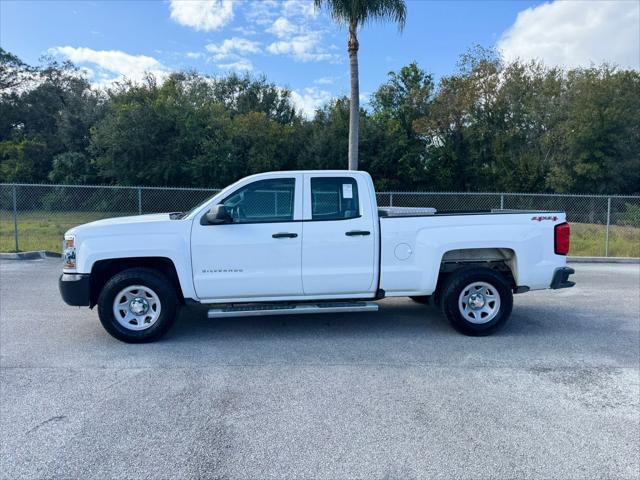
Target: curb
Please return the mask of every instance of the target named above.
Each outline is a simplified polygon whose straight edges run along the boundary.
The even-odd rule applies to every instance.
[[[567,257],[567,263],[606,263],[629,264],[640,264],[640,258],[636,257],[595,257],[578,256],[574,257]]]
[[[7,260],[31,260],[49,258],[61,258],[61,254],[59,253],[48,251],[31,251],[29,252],[7,253],[0,253],[0,259]]]

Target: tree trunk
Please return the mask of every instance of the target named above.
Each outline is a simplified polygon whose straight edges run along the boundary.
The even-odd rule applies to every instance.
[[[348,158],[348,166],[349,170],[358,170],[358,150],[359,128],[359,83],[358,60],[357,54],[359,47],[357,36],[357,25],[354,23],[350,23],[349,30],[348,49],[350,64],[351,90],[350,105],[349,139]]]

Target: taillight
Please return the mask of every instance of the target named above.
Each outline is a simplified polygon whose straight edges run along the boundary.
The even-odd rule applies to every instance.
[[[567,222],[561,224],[555,225],[554,236],[554,248],[555,254],[562,255],[567,255],[569,251],[570,245],[570,226]]]

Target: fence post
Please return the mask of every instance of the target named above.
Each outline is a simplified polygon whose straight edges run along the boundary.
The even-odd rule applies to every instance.
[[[503,210],[504,210],[504,194],[501,194],[500,197],[500,209]]]
[[[388,195],[390,195],[389,200],[389,207],[392,207],[393,205],[393,194],[392,192]]]
[[[17,222],[17,198],[16,185],[13,185],[12,189],[13,209],[14,232],[15,244],[15,251],[18,252],[19,250],[19,238]]]
[[[611,206],[611,197],[608,197],[607,202],[607,220],[605,238],[605,257],[608,257],[609,231],[610,224]]]
[[[138,212],[140,216],[142,213],[142,190],[139,186],[137,190],[138,196]]]

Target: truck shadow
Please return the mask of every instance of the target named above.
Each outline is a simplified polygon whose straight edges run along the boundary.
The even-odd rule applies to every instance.
[[[468,338],[455,331],[437,307],[418,304],[407,298],[381,302],[380,311],[372,313],[359,313],[257,316],[211,319],[206,318],[207,309],[202,307],[185,307],[166,339],[173,342],[228,339],[257,340],[269,338],[280,339],[359,339],[383,337],[390,340],[447,337]],[[571,317],[576,315],[575,309],[567,308],[567,312],[555,311],[551,314],[545,308],[523,307],[514,309],[511,320],[501,330],[486,338],[540,335],[557,335],[560,331],[568,334],[585,332],[585,325]]]
[[[382,304],[379,312],[324,314],[258,316],[211,319],[206,318],[207,309],[202,307],[185,307],[167,337],[176,340],[199,338],[203,336],[251,339],[262,338],[270,336],[283,338],[302,337],[356,337],[361,338],[381,335],[390,336],[406,336],[427,335],[431,333],[445,334],[452,329],[436,308],[417,304],[410,301],[395,302],[391,304]]]

